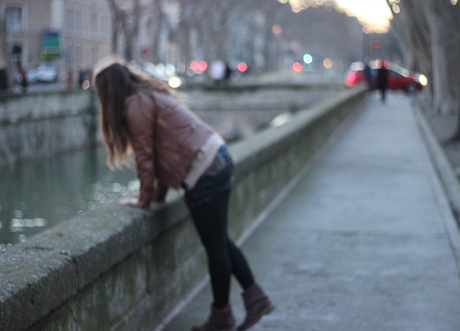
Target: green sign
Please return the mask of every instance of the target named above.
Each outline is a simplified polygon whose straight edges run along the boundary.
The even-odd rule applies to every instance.
[[[60,57],[60,43],[59,32],[51,31],[44,31],[42,35],[42,42],[41,59],[45,61],[52,60],[53,60]]]

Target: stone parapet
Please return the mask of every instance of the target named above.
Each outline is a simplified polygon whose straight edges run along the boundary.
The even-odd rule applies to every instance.
[[[0,255],[0,330],[16,331],[73,330],[152,330],[160,324],[167,315],[202,282],[207,272],[205,254],[200,244],[181,194],[169,194],[166,203],[154,206],[148,211],[135,208],[119,206],[115,203],[107,205],[95,211],[86,212],[71,220],[60,224],[22,243],[13,246]],[[292,120],[278,127],[267,129],[229,147],[235,163],[236,183],[231,195],[229,229],[232,238],[237,239],[245,235],[259,216],[329,139],[336,129],[359,108],[367,93],[364,89],[358,88],[340,92],[333,98],[310,109],[296,112]]]
[[[11,165],[19,161],[40,158],[75,149],[81,148],[102,139],[97,134],[97,101],[94,91],[80,90],[82,91],[58,91],[22,94],[18,95],[6,95],[0,96],[0,166]]]

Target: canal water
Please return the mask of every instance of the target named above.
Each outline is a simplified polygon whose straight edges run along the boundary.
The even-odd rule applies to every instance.
[[[100,147],[61,154],[45,159],[17,164],[11,167],[0,167],[0,252],[13,244],[24,241],[31,236],[60,222],[71,219],[81,212],[98,208],[102,204],[114,201],[123,194],[132,192],[138,189],[139,185],[134,166],[120,170],[110,171],[105,163],[106,157],[105,149]]]

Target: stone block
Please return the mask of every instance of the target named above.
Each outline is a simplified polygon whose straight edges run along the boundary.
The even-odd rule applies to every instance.
[[[78,293],[78,285],[77,266],[71,257],[57,249],[30,246],[26,247],[18,245],[8,249],[8,254],[0,254],[0,330],[16,331],[24,330],[38,320],[45,316]]]
[[[137,310],[139,305],[145,298],[147,294],[147,269],[146,262],[149,256],[148,250],[144,248],[131,255],[121,263],[115,266],[108,272],[86,287],[80,290],[79,294],[63,304],[61,307],[42,319],[29,329],[29,331],[44,331],[91,330],[108,330],[114,325],[125,318],[132,310]]]

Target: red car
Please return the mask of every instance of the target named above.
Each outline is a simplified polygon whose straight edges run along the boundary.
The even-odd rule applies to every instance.
[[[413,93],[422,90],[428,83],[427,79],[424,75],[411,72],[395,64],[385,62],[385,66],[388,70],[388,89],[395,90],[403,90],[409,93]],[[364,63],[360,62],[355,62],[350,67],[346,75],[345,82],[345,86],[351,87],[361,83],[366,82],[365,73],[364,71],[365,67]],[[377,89],[377,79],[378,69],[381,65],[381,61],[374,61],[370,63],[371,85],[371,89]]]

